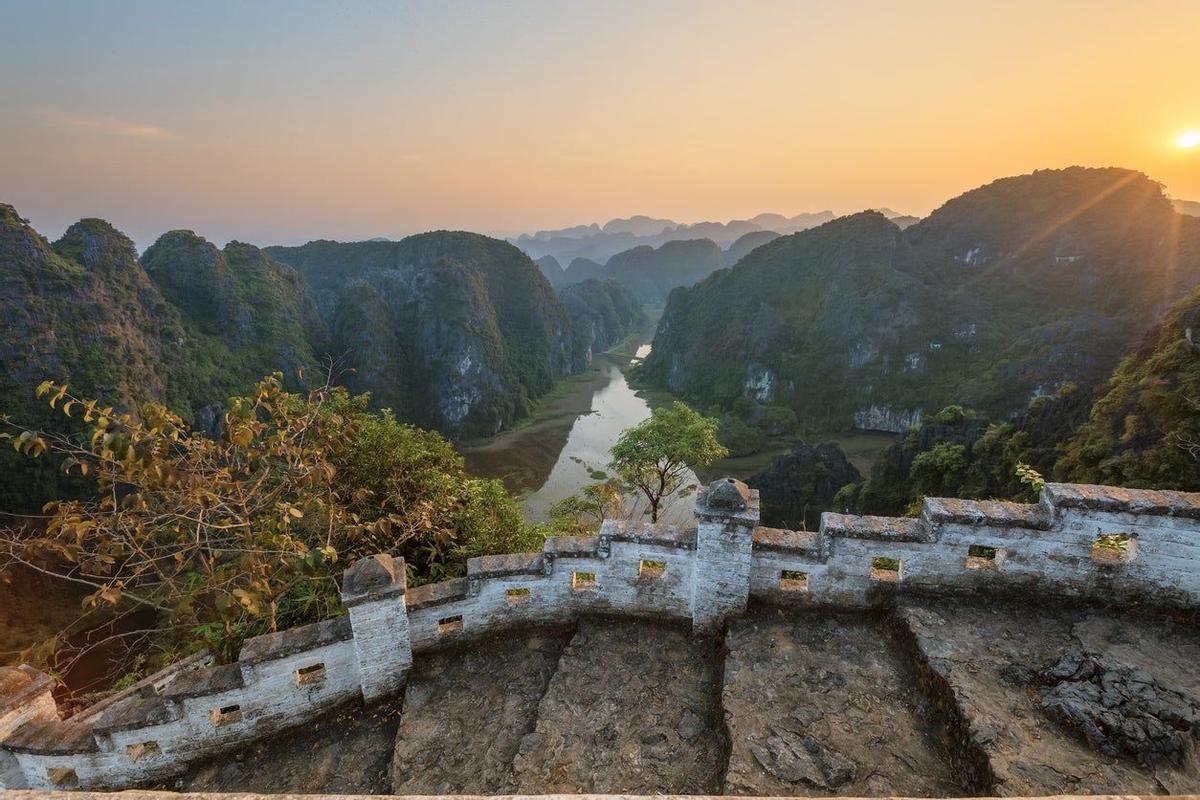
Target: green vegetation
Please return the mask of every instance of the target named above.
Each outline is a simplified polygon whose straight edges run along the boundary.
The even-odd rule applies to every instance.
[[[1064,446],[1062,456],[1052,471],[1056,479],[1147,488],[1170,488],[1193,491],[1200,490],[1200,471],[1197,460],[1200,451],[1200,357],[1192,336],[1200,319],[1200,290],[1178,303],[1167,316],[1118,367],[1077,434]]]
[[[698,414],[683,403],[677,402],[668,407],[655,409],[650,418],[624,432],[612,449],[611,467],[621,479],[641,493],[648,501],[652,522],[657,522],[662,500],[680,489],[689,466],[705,466],[728,453],[716,438],[717,421]]]
[[[23,456],[48,460],[92,487],[84,497],[47,503],[45,528],[0,531],[0,566],[29,565],[90,589],[80,616],[59,635],[38,648],[43,659],[73,632],[90,629],[98,621],[150,609],[153,621],[143,633],[153,658],[146,670],[203,645],[226,660],[235,656],[243,638],[342,614],[338,587],[341,570],[356,559],[379,551],[403,556],[413,584],[462,575],[468,556],[536,549],[542,536],[524,523],[520,509],[498,482],[470,478],[452,447],[438,435],[399,423],[389,412],[369,412],[366,399],[326,385],[302,395],[286,392],[278,374],[259,383],[253,395],[229,397],[221,438],[191,432],[180,416],[158,403],[145,402],[135,416],[69,392],[66,386],[46,381],[37,393],[54,412],[83,424],[84,435],[78,439],[9,425],[3,434]]]
[[[745,401],[792,409],[806,434],[870,425],[902,431],[914,409],[930,413],[955,403],[997,421],[1019,413],[1030,397],[1055,391],[1069,381],[1091,388],[1106,379],[1148,324],[1200,282],[1200,220],[1178,216],[1155,182],[1128,170],[1070,168],[1000,180],[950,201],[923,221],[904,230],[872,211],[841,218],[814,229],[768,241],[745,255],[733,269],[717,271],[693,287],[672,292],[642,377],[702,409],[746,417]],[[759,445],[754,436],[723,421],[727,442],[743,453]]]

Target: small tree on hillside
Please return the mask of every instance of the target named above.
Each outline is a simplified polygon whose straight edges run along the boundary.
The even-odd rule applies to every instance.
[[[716,436],[718,421],[700,415],[681,402],[675,402],[668,407],[656,409],[650,418],[623,433],[612,451],[613,456],[610,466],[621,478],[642,493],[649,503],[652,522],[657,522],[663,500],[680,488],[689,466],[703,467],[728,454],[728,450],[719,443]]]

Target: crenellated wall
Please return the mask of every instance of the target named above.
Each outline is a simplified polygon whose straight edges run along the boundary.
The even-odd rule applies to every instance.
[[[189,762],[307,721],[352,698],[374,700],[400,690],[415,653],[505,627],[570,621],[591,613],[690,620],[697,631],[719,629],[727,617],[741,613],[750,598],[779,603],[859,607],[884,602],[899,592],[1014,592],[1023,596],[1074,597],[1192,607],[1200,605],[1200,495],[1062,484],[1047,484],[1037,505],[927,498],[919,519],[824,515],[819,532],[793,531],[759,527],[757,494],[739,482],[722,479],[700,494],[695,529],[607,520],[595,536],[547,539],[542,552],[470,559],[466,577],[408,590],[402,560],[383,555],[361,560],[346,571],[343,582],[344,617],[248,640],[235,663],[218,666],[203,654],[187,659],[68,719],[60,719],[50,694],[51,679],[27,667],[0,669],[0,788],[121,788],[179,773]],[[1097,536],[1112,537],[1096,549]]]

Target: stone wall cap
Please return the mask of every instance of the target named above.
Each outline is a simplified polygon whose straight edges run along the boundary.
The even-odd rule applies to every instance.
[[[930,522],[999,527],[1013,527],[1043,530],[1049,527],[1050,521],[1039,505],[1001,501],[927,497],[924,501],[922,513]]]
[[[750,506],[751,498],[751,489],[743,482],[731,477],[726,477],[714,481],[707,486],[698,500],[711,511],[723,511],[735,513],[746,510]]]
[[[1057,508],[1077,508],[1111,512],[1123,512],[1200,519],[1200,493],[1193,493],[1168,490],[1136,489],[1101,485],[1054,483],[1047,483],[1043,489],[1043,497]]]
[[[45,754],[69,754],[95,752],[99,750],[90,726],[54,718],[48,719],[34,719],[21,726],[4,740],[3,749],[19,752]]]
[[[343,615],[335,618],[259,636],[246,640],[242,647],[239,657],[240,661],[254,663],[281,658],[304,651],[347,640],[353,636],[349,618]]]
[[[548,537],[544,544],[544,554],[556,557],[592,557],[596,556],[599,543],[599,536],[574,536]]]
[[[544,573],[544,555],[540,552],[532,553],[515,553],[483,556],[470,558],[467,562],[467,577],[500,577],[520,575],[540,575]]]
[[[821,534],[844,538],[871,539],[885,541],[914,542],[924,541],[926,537],[918,519],[905,517],[862,516],[825,512],[821,518]]]
[[[683,549],[694,549],[696,545],[696,528],[684,528],[664,523],[653,523],[645,521],[632,522],[627,520],[621,520],[611,528],[611,540],[616,541],[667,546]]]
[[[407,610],[411,612],[426,608],[445,604],[466,598],[468,594],[468,580],[464,578],[457,578],[451,580],[419,586],[407,593],[405,599]]]
[[[106,731],[126,730],[173,722],[177,717],[171,706],[161,697],[148,697],[134,696],[119,704],[107,709],[92,721],[95,730]]]
[[[352,604],[366,600],[380,599],[404,593],[406,582],[404,561],[386,554],[377,554],[360,559],[344,571],[342,589],[343,602]]]
[[[240,666],[237,661],[229,664],[195,670],[181,675],[163,689],[163,696],[174,699],[190,698],[221,693],[235,689],[243,688],[244,684]]]
[[[37,696],[53,688],[54,682],[49,676],[27,665],[13,667],[0,667],[0,714],[6,713],[27,703]]]
[[[820,533],[815,531],[802,531],[765,527],[758,527],[753,532],[752,541],[754,550],[764,550],[788,553],[798,553],[810,555],[818,555],[820,548]]]

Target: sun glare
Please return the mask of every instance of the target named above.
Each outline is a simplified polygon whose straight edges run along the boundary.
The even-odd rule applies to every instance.
[[[1200,130],[1189,130],[1179,135],[1176,140],[1176,145],[1182,149],[1193,149],[1200,146]]]

